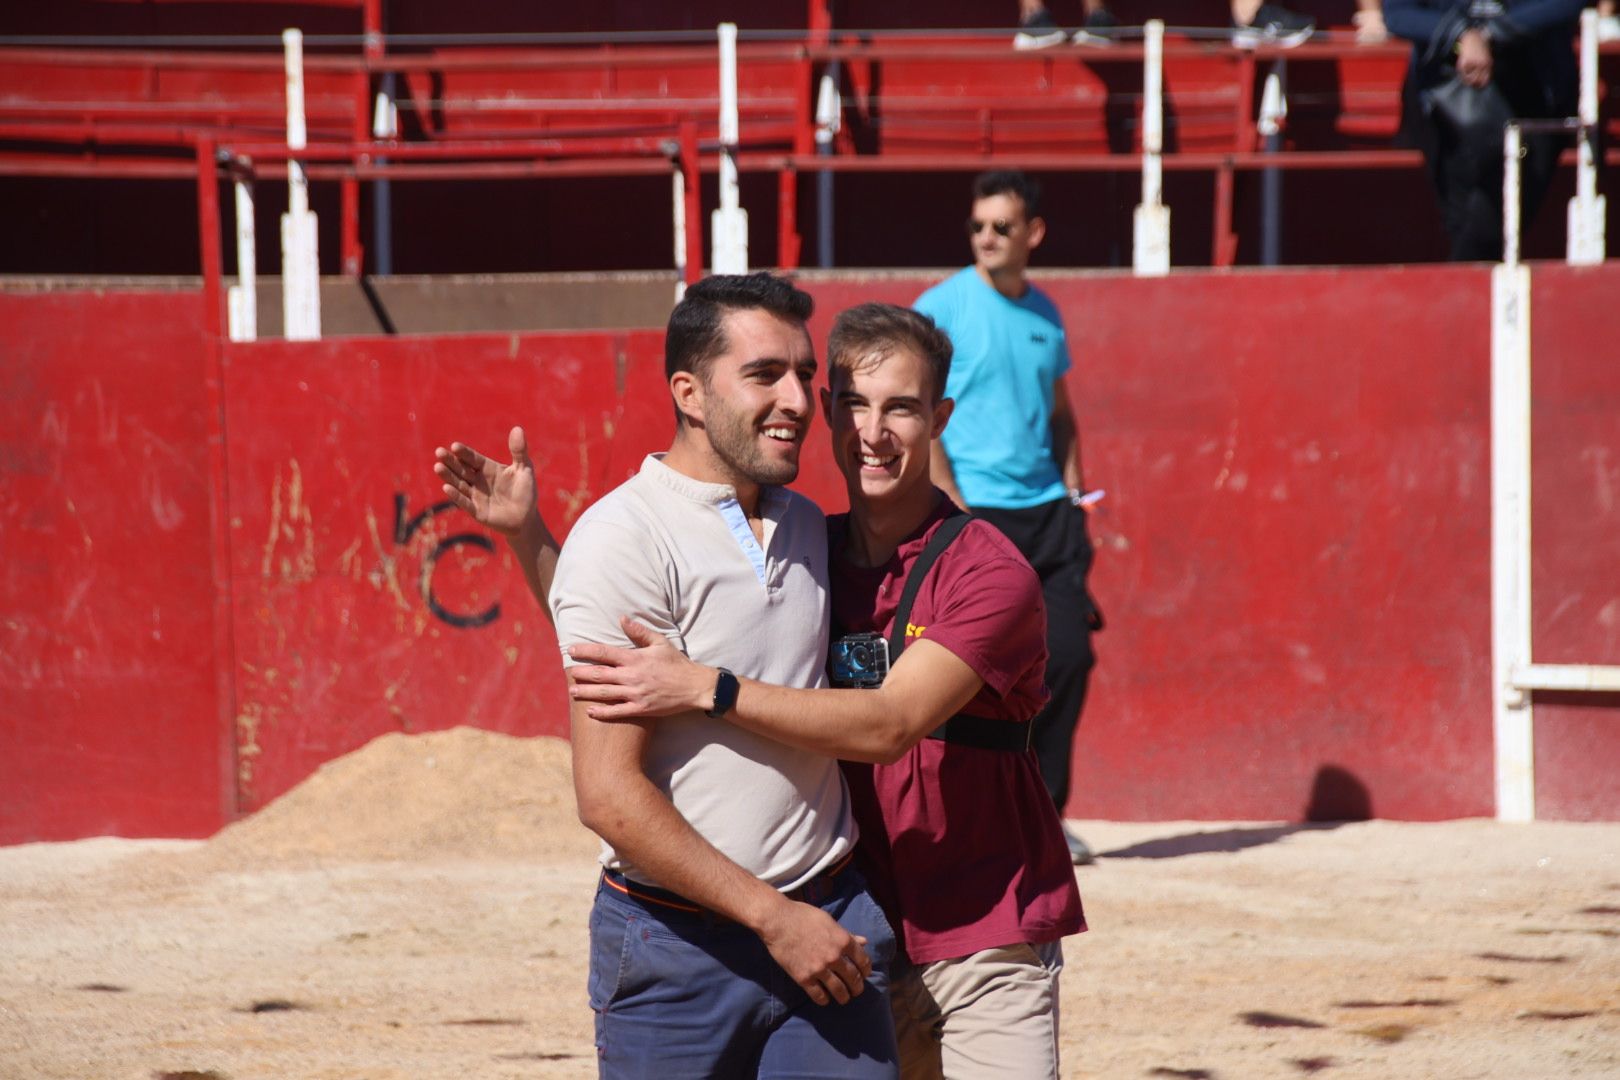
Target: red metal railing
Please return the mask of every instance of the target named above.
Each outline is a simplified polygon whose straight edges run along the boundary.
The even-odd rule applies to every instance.
[[[695,177],[718,168],[716,49],[710,45],[611,45],[440,50],[390,55],[370,22],[361,52],[306,56],[309,147],[293,155],[277,139],[284,117],[281,56],[272,53],[0,49],[0,88],[0,144],[0,172],[16,175],[183,177],[201,167],[193,149],[211,140],[234,167],[268,180],[284,177],[289,156],[307,163],[310,178],[341,185],[341,257],[344,273],[360,273],[359,184],[379,180],[655,175],[679,166],[688,181],[688,231],[699,236]],[[823,18],[801,41],[744,43],[738,50],[743,141],[736,158],[740,170],[778,175],[778,263],[797,266],[800,249],[796,178],[800,173],[964,171],[1006,164],[1049,171],[1136,172],[1141,168],[1135,127],[1142,46],[1015,52],[999,37],[960,35],[850,38],[833,33]],[[1214,264],[1234,262],[1233,176],[1242,171],[1412,168],[1421,161],[1414,151],[1391,148],[1407,47],[1330,41],[1289,49],[1237,50],[1224,43],[1172,38],[1166,44],[1167,101],[1178,112],[1164,169],[1212,173]],[[1316,132],[1314,147],[1261,152],[1254,95],[1263,66],[1280,60],[1297,72],[1332,64],[1338,88],[1324,103],[1303,92],[1294,130]],[[846,127],[830,157],[814,154],[816,81],[836,61],[847,94]],[[408,139],[372,140],[369,116],[377,79],[388,72],[401,77],[400,107],[412,122]],[[100,97],[84,97],[74,73],[101,72]],[[1300,109],[1330,122],[1301,124]]]

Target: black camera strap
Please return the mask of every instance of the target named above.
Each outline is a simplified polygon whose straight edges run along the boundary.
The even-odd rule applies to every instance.
[[[896,663],[907,642],[907,630],[914,601],[923,581],[939,557],[974,518],[970,513],[958,512],[942,521],[909,572],[894,619],[889,640],[890,664]],[[1029,750],[1032,724],[957,713],[933,730],[928,737],[952,743],[980,748],[1021,752]]]

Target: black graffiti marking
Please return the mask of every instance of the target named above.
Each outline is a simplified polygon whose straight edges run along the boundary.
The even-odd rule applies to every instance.
[[[463,613],[449,610],[440,603],[433,590],[432,579],[440,558],[454,548],[464,546],[476,547],[493,554],[496,549],[488,537],[474,533],[461,533],[446,537],[437,543],[423,561],[420,583],[420,588],[425,604],[434,616],[449,625],[461,629],[472,629],[487,625],[500,617],[501,605],[497,602],[479,612]],[[395,493],[394,542],[400,546],[407,544],[419,529],[438,514],[454,508],[454,504],[448,500],[435,503],[408,519],[408,497],[402,493]]]
[[[458,534],[446,538],[437,545],[423,563],[421,586],[424,599],[433,615],[452,626],[465,629],[471,629],[486,625],[500,616],[500,606],[498,602],[478,613],[464,614],[450,611],[441,605],[432,591],[432,576],[439,557],[454,547],[468,545],[480,548],[493,554],[496,548],[487,537],[475,534]]]

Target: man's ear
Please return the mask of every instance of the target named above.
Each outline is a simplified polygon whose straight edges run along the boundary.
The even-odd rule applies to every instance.
[[[704,393],[701,379],[692,371],[678,371],[669,378],[670,391],[676,408],[685,418],[689,425],[701,425],[704,420]]]
[[[954,400],[949,398],[943,398],[934,406],[932,420],[931,439],[938,440],[941,436],[954,410]]]
[[[821,387],[819,393],[823,416],[828,425],[831,426],[832,420],[833,400],[831,391],[829,387]]]
[[[1028,229],[1027,246],[1032,249],[1038,246],[1044,239],[1046,226],[1043,218],[1037,216],[1028,221]]]

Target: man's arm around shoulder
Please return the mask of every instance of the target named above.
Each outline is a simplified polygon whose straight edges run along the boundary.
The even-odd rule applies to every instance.
[[[909,644],[880,687],[869,689],[797,689],[742,678],[736,703],[726,718],[741,727],[791,746],[849,760],[892,763],[975,697],[984,682],[968,663],[938,643],[923,638]],[[637,648],[625,649],[599,645],[572,645],[569,656],[592,666],[571,669],[576,680],[570,691],[577,714],[607,722],[711,708],[718,670],[692,662],[654,631],[628,618],[620,623]]]

